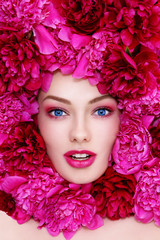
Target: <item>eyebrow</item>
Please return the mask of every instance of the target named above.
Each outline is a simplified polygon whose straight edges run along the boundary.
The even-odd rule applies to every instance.
[[[71,105],[71,102],[69,100],[59,97],[51,95],[48,95],[47,97],[42,100],[45,101],[46,99],[50,99],[58,101],[66,104]]]
[[[109,95],[104,95],[97,97],[89,101],[89,104],[91,104],[95,103],[104,99],[111,98],[113,98]]]
[[[45,101],[46,99],[50,99],[58,101],[66,104],[71,105],[71,102],[69,100],[59,97],[51,95],[49,95],[42,100]],[[113,98],[109,95],[104,95],[97,97],[89,101],[89,104],[91,104],[95,103],[104,99],[111,98]]]

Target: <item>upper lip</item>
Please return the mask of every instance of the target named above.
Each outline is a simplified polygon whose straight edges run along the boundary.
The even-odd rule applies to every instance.
[[[63,155],[65,156],[69,156],[67,157],[77,154],[86,154],[91,156],[95,156],[96,154],[95,153],[88,150],[72,150],[67,152]]]

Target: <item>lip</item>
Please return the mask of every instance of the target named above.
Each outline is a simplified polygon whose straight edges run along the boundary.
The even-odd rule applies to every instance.
[[[96,156],[96,154],[90,151],[86,150],[80,150],[82,151],[75,150],[71,150],[73,151],[69,151],[64,154],[64,157],[69,165],[75,168],[85,168],[91,166],[95,160]],[[86,154],[91,156],[88,159],[84,160],[77,160],[72,158],[72,157],[70,156],[76,154]]]

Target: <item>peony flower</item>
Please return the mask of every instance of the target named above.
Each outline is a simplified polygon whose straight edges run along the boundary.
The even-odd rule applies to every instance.
[[[135,191],[136,181],[133,175],[126,175],[126,176],[118,173],[111,167],[109,167],[106,172],[104,176],[101,177],[93,183],[92,190],[92,195],[94,196],[96,203],[97,209],[97,213],[101,215],[100,216],[104,217],[108,216],[107,217],[113,220],[119,219],[120,218],[124,218],[133,214],[132,209],[134,205],[133,197]]]
[[[130,48],[134,47],[137,42],[139,42],[144,45],[151,48],[156,48],[156,46],[160,44],[159,32],[160,30],[160,7],[157,1],[155,0],[151,1],[147,0],[143,1],[138,0],[134,1],[123,1],[123,3],[115,4],[114,2],[114,8],[113,6],[112,12],[116,10],[117,10],[117,14],[114,19],[114,26],[115,26],[121,31],[120,34],[123,44],[127,46],[130,46]]]
[[[152,153],[154,157],[156,157],[160,158],[160,119],[155,119],[151,125],[149,129],[149,131],[152,137]]]
[[[28,90],[35,91],[41,87],[41,79],[39,61],[39,55],[38,49],[34,42],[30,40],[21,32],[14,29],[8,28],[1,28],[0,31],[0,72],[3,81],[6,86],[7,90],[11,92],[13,91],[17,91],[24,86]],[[4,91],[2,89],[2,94]],[[1,89],[0,92],[1,94]]]
[[[48,16],[49,9],[46,7],[50,4],[48,0],[40,0],[36,1],[28,0],[1,0],[0,5],[0,22],[11,27],[14,27],[25,32],[26,32],[30,31],[33,25],[36,24],[40,24],[44,20],[46,16]]]
[[[110,48],[112,48],[112,45],[117,43],[119,39],[119,35],[116,33],[105,30],[103,30],[93,34],[92,37],[91,41],[86,46],[83,54],[80,60],[77,65],[76,69],[73,74],[74,77],[79,78],[89,78],[89,82],[93,85],[97,84],[99,82],[100,74],[100,73],[103,68],[103,67],[105,60],[110,52]]]
[[[21,174],[26,171],[32,171],[36,168],[39,168],[43,166],[43,159],[46,153],[45,145],[43,140],[41,136],[35,130],[36,128],[34,124],[23,123],[25,124],[20,124],[11,129],[10,133],[7,139],[3,142],[1,146],[0,151],[1,154],[6,167],[6,171],[10,173],[8,174],[15,175],[16,171],[17,173]]]
[[[38,104],[34,96],[30,96],[26,93],[21,93],[21,95],[10,93],[8,92],[0,96],[0,107],[1,105],[0,112],[0,136],[2,137],[3,134],[8,134],[12,127],[18,123],[18,122],[27,121],[33,121],[31,118],[32,113],[33,114],[37,114],[38,112]]]
[[[60,175],[50,168],[40,168],[40,171],[42,172],[36,171],[28,175],[28,179],[26,183],[22,183],[16,190],[16,188],[12,189],[12,193],[18,205],[22,212],[27,213],[28,216],[32,216],[35,220],[40,222],[39,228],[45,226],[51,235],[56,236],[62,231],[64,232],[64,236],[68,239],[79,229],[81,225],[88,227],[90,229],[94,229],[101,226],[103,223],[101,218],[96,213],[96,209],[95,202],[93,198],[88,192],[90,190],[90,186],[85,186],[81,188],[81,185],[71,184],[69,185]],[[23,219],[21,217],[16,216],[16,219],[21,223],[23,223]]]
[[[142,50],[136,56],[132,58],[128,53],[123,51],[119,46],[114,45],[112,50],[110,48],[110,53],[107,59],[104,63],[104,67],[102,69],[102,75],[103,79],[99,81],[97,86],[99,90],[102,94],[108,92],[112,95],[121,98],[132,98],[136,99],[140,96],[144,96],[151,92],[156,87],[159,74],[159,66],[157,56],[154,52],[148,49]]]
[[[117,107],[125,112],[127,112],[132,116],[136,115],[140,117],[141,116],[146,115],[146,111],[147,113],[147,115],[154,116],[152,115],[157,115],[158,117],[160,110],[160,100],[159,102],[160,97],[160,93],[159,89],[155,88],[152,92],[138,99],[120,99]]]
[[[157,225],[160,226],[160,217],[159,213],[160,205],[160,176],[159,165],[158,167],[154,167],[142,172],[138,180],[138,184],[137,184],[134,198],[135,202],[134,210],[135,214],[135,218],[139,221],[143,222],[144,223],[151,222],[153,219]]]
[[[15,202],[11,194],[8,194],[3,191],[0,190],[0,210],[5,212],[8,214],[6,215],[12,216],[15,210]]]
[[[55,5],[58,9],[61,15],[67,20],[68,24],[75,28],[75,29],[81,33],[90,34],[96,31],[101,25],[101,21],[103,17],[104,13],[105,5],[105,1],[103,0],[91,0],[87,1],[79,0],[71,1],[62,0],[58,1],[55,1],[57,5]]]
[[[78,53],[78,52],[71,44],[69,39],[61,40],[59,31],[55,30],[49,32],[44,26],[38,26],[34,28],[35,41],[38,46],[40,51],[42,55],[41,65],[43,70],[46,71],[50,71],[52,72],[59,68],[60,69],[61,69],[64,74],[69,74],[73,72],[77,63],[76,61]],[[72,34],[71,37],[72,39]]]
[[[95,229],[103,225],[103,222],[101,218],[97,215],[96,214],[96,209],[95,202],[93,198],[90,194],[84,193],[80,190],[75,192],[68,189],[68,190],[64,188],[63,189],[59,194],[59,198],[57,200],[57,195],[48,199],[44,217],[42,223],[44,226],[45,224],[48,231],[52,236],[57,236],[62,231],[64,235],[67,240],[68,240],[72,237],[81,226],[81,225],[89,228],[90,229]]]
[[[51,190],[55,189],[59,189],[63,188],[64,179],[61,178],[58,173],[54,172],[51,168],[43,167],[45,168],[41,168],[41,172],[35,170],[35,171],[30,174],[28,174],[28,178],[26,183],[23,183],[17,188],[12,189],[12,194],[14,197],[19,207],[28,214],[28,215],[40,220],[43,220],[44,216],[44,212],[45,200],[46,196]]]
[[[126,113],[125,113],[121,115],[120,133],[119,131],[112,153],[115,163],[114,167],[119,173],[126,174],[132,174],[138,172],[141,168],[145,162],[149,161],[150,157],[150,146],[152,139],[148,131],[141,120],[135,116],[131,118],[129,117],[131,116]]]

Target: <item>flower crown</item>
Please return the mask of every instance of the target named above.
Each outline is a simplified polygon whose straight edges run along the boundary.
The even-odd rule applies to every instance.
[[[108,217],[114,219],[125,217],[133,214],[137,220],[145,223],[153,220],[160,227],[160,195],[159,191],[160,185],[160,112],[160,2],[155,0],[130,0],[76,0],[72,1],[60,0],[44,0],[32,1],[2,0],[0,6],[0,133],[0,209],[6,212],[20,223],[24,223],[32,217],[41,223],[39,227],[45,226],[51,235],[56,236],[62,231],[66,239],[70,239],[76,231],[82,225],[94,230],[103,224],[101,217]],[[105,174],[92,184],[82,185],[71,184],[64,180],[55,170],[47,156],[44,141],[38,133],[35,118],[38,111],[37,95],[39,90],[48,91],[52,78],[53,72],[59,68],[63,74],[71,74],[76,78],[87,78],[91,85],[96,85],[100,93],[109,93],[118,100],[118,108],[122,111],[120,131],[113,148],[110,165]]]

